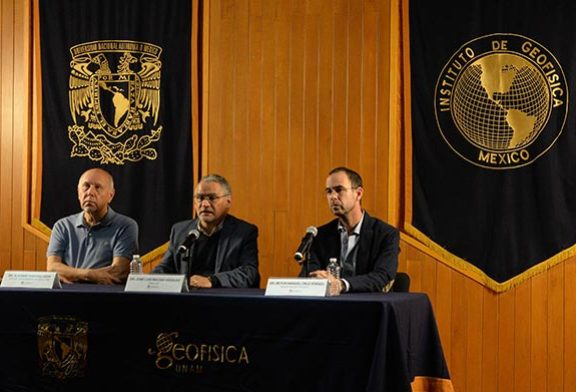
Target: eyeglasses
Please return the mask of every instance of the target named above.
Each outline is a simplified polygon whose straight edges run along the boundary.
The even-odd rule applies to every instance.
[[[214,194],[198,194],[194,195],[194,200],[199,204],[201,204],[204,200],[208,201],[211,204],[215,202],[217,200],[224,197],[229,196],[229,194],[225,194],[218,196]]]
[[[357,187],[345,188],[347,187],[341,186],[334,186],[336,187],[329,188],[325,188],[324,192],[326,196],[329,196],[333,194],[331,193],[337,193],[335,194],[341,195],[347,191],[350,190],[357,189]]]

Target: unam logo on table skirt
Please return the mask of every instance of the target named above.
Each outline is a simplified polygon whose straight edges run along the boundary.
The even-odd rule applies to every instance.
[[[41,372],[43,375],[53,377],[61,380],[66,379],[80,377],[84,376],[86,365],[88,342],[88,323],[69,316],[48,316],[39,318],[37,333]]]

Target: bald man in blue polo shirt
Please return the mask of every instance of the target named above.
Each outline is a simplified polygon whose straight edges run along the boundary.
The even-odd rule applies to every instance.
[[[135,220],[115,212],[109,205],[115,194],[113,178],[107,171],[99,168],[94,168],[83,173],[78,184],[78,197],[82,212],[62,218],[56,222],[53,228],[47,252],[47,270],[57,272],[63,283],[90,282],[102,284],[118,284],[124,282],[129,272],[129,263],[132,255],[138,251],[138,227]]]

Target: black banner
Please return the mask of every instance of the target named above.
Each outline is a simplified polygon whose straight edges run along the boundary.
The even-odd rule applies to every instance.
[[[506,1],[486,0],[435,2],[413,0],[409,5],[412,144],[410,190],[412,215],[408,214],[407,230],[442,255],[447,262],[495,290],[500,292],[572,255],[576,241],[576,145],[573,106],[568,97],[575,84],[573,71],[576,67],[576,32],[573,21],[576,16],[576,5],[568,2]]]
[[[122,0],[87,1],[83,0],[39,0],[42,94],[42,158],[40,164],[42,183],[40,221],[50,228],[57,219],[79,211],[76,188],[80,174],[90,167],[103,167],[114,176],[116,193],[112,206],[115,210],[137,220],[140,230],[140,253],[146,254],[158,248],[168,240],[170,227],[174,222],[191,217],[193,184],[192,167],[192,104],[191,80],[192,4],[191,0]]]

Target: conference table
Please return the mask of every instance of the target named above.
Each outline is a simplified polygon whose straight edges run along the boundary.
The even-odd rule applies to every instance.
[[[332,392],[377,391],[387,392],[424,391],[453,391],[429,298],[424,293],[387,293],[347,294],[335,297],[297,297],[265,296],[261,289],[226,289],[194,290],[187,293],[142,293],[124,292],[124,287],[75,284],[57,290],[0,288],[0,391],[200,391],[204,392],[249,391],[281,392],[286,391],[328,391]]]

